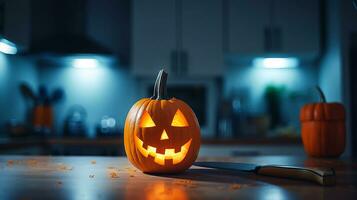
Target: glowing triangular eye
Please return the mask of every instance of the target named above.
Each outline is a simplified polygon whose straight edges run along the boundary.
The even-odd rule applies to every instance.
[[[143,116],[141,118],[139,126],[145,128],[150,127],[154,127],[156,126],[149,113],[145,110]]]
[[[182,112],[178,109],[175,114],[171,124],[171,126],[178,127],[187,127],[188,125],[188,123],[185,117]]]

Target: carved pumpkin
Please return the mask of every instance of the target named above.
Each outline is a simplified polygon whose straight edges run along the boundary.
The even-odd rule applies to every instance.
[[[321,89],[317,87],[320,97],[320,102],[316,103],[308,104],[304,105],[300,112],[301,130],[302,139],[304,146],[305,151],[309,156],[318,157],[337,157],[341,155],[344,151],[345,147],[345,134],[346,130],[345,125],[345,110],[343,105],[339,103],[327,103],[324,95]]]
[[[166,87],[167,73],[161,69],[155,83],[153,96],[150,98],[144,98],[135,103],[128,113],[125,123],[124,136],[125,151],[130,162],[136,167],[142,171],[148,173],[172,173],[181,172],[190,167],[195,160],[198,154],[200,145],[200,130],[198,121],[192,109],[184,102],[178,99],[173,98],[169,99],[166,96]]]

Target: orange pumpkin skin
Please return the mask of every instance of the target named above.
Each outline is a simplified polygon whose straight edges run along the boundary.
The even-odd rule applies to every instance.
[[[140,100],[134,104],[127,115],[124,130],[124,142],[126,155],[131,163],[137,168],[146,173],[176,173],[181,172],[189,168],[196,159],[200,148],[200,129],[198,121],[192,109],[184,102],[178,99],[173,98],[169,99],[163,98],[156,98],[145,98]],[[175,117],[179,111],[179,119],[184,121],[186,124],[179,124]],[[147,126],[143,125],[143,119],[151,118]]]
[[[337,157],[341,155],[344,151],[345,147],[346,130],[345,123],[345,110],[343,105],[339,103],[314,103],[312,104],[308,104],[303,107],[300,112],[301,130],[302,139],[305,151],[309,156],[316,157]]]

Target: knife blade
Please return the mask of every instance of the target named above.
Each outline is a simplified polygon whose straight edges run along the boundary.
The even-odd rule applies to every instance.
[[[279,165],[259,165],[247,163],[218,162],[195,162],[193,165],[201,167],[228,170],[248,172],[252,172],[256,174],[275,177],[296,179],[310,181],[317,183],[324,186],[334,185],[336,181],[334,169],[332,168],[322,168],[302,167]]]

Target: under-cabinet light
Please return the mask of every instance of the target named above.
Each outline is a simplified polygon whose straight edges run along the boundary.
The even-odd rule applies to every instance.
[[[1,40],[0,38],[0,52],[7,54],[16,54],[17,52],[17,48],[15,44],[6,39],[2,38]]]
[[[290,68],[294,68],[298,67],[299,63],[299,60],[296,58],[289,57],[287,58],[256,58],[253,60],[253,64],[255,67],[259,67],[271,69],[277,69]]]
[[[97,59],[93,58],[76,58],[72,60],[72,65],[74,68],[83,69],[88,69],[97,68],[95,67],[99,66],[99,61]]]

